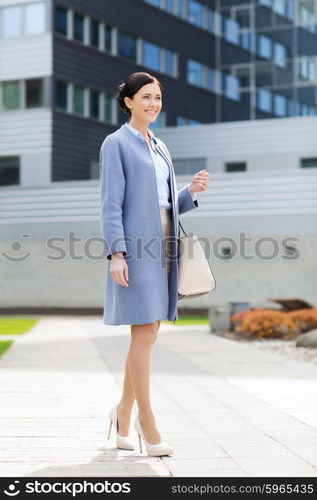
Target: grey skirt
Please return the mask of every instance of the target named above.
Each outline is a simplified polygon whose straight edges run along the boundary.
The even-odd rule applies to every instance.
[[[160,209],[160,215],[163,234],[165,245],[164,244],[166,259],[167,267],[167,271],[168,281],[169,281],[171,269],[172,262],[171,258],[172,254],[171,242],[167,240],[171,237],[172,233],[172,209]]]

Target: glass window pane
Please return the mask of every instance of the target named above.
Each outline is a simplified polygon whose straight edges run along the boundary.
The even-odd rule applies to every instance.
[[[149,42],[143,41],[143,45],[142,64],[143,64],[149,68],[159,71],[160,69],[160,47],[154,44]]]
[[[97,49],[99,46],[99,22],[95,20],[93,20],[91,21],[90,30],[90,44],[96,47]]]
[[[43,106],[43,80],[41,79],[31,79],[26,81],[26,108],[30,108],[41,107]]]
[[[214,90],[214,78],[213,69],[211,68],[207,68],[207,88],[210,90]]]
[[[80,115],[84,115],[84,87],[78,85],[74,85],[73,90],[73,112]]]
[[[73,34],[73,38],[76,40],[83,42],[84,40],[84,16],[78,13],[75,13],[74,15]]]
[[[259,109],[266,112],[271,112],[272,110],[272,96],[270,91],[266,89],[259,89],[257,93],[258,98],[258,102],[257,104]]]
[[[90,116],[94,118],[99,118],[99,101],[100,93],[97,91],[91,91],[90,100]]]
[[[188,119],[188,124],[189,126],[193,126],[202,124],[202,122],[197,120],[192,119]]]
[[[62,110],[67,111],[67,82],[61,81],[57,81],[55,87],[55,107]]]
[[[225,95],[229,98],[235,100],[239,100],[240,98],[239,84],[239,80],[232,75],[228,74],[226,75],[225,76]]]
[[[194,0],[188,0],[188,11],[187,20],[191,23],[196,25],[197,26],[202,27],[203,23],[203,5],[198,2]]]
[[[259,45],[258,46],[258,51],[259,55],[265,58],[271,58],[272,52],[272,43],[271,39],[265,36],[261,35],[259,35],[258,40]]]
[[[200,63],[192,60],[188,60],[187,65],[187,82],[201,87],[203,86],[203,65]]]
[[[118,52],[120,56],[128,58],[134,61],[136,61],[136,38],[126,32],[120,31],[118,37]]]
[[[145,2],[154,6],[159,7],[160,5],[160,0],[145,0]]]
[[[176,15],[180,17],[183,17],[183,0],[176,0]]]
[[[62,7],[57,7],[55,13],[55,20],[56,28],[55,28],[58,33],[65,35],[67,35],[67,9],[66,9]]]
[[[177,126],[183,126],[187,124],[187,120],[183,117],[181,116],[177,116],[176,122]]]
[[[7,38],[11,38],[18,37],[22,35],[22,7],[6,7],[1,10],[1,31],[2,37]]]
[[[105,107],[104,111],[105,121],[111,123],[112,121],[112,97],[108,95],[105,95],[104,105]]]
[[[20,180],[19,176],[20,166],[20,157],[0,157],[0,186],[8,185],[19,184]]]
[[[281,95],[275,95],[274,98],[274,111],[276,115],[281,116],[286,116],[286,107],[287,101],[285,97]]]
[[[105,40],[105,50],[110,53],[112,52],[112,27],[107,25],[105,28],[105,34],[104,32]]]
[[[207,30],[211,32],[214,32],[214,12],[211,10],[207,8]]]
[[[174,12],[173,6],[174,0],[166,0],[166,6],[165,8],[167,12],[172,13]]]
[[[11,81],[9,82],[3,82],[2,84],[3,102],[3,108],[6,110],[20,109],[20,98],[19,81]]]
[[[174,54],[172,51],[168,50],[166,50],[165,53],[165,70],[166,74],[173,76],[174,72],[174,66],[173,62],[174,60]]]
[[[46,24],[46,18],[45,20],[46,15],[45,4],[43,3],[32,4],[26,5],[25,10],[25,29],[27,35],[31,35],[40,34],[45,32]]]
[[[274,46],[274,60],[277,66],[285,68],[287,66],[286,55],[286,48],[284,45],[277,43],[275,43]]]
[[[238,45],[239,43],[239,29],[240,27],[238,23],[237,23],[233,20],[229,18],[223,18],[224,26],[224,35],[226,40],[234,44]]]
[[[273,3],[273,10],[278,14],[282,16],[285,16],[286,10],[286,1],[284,0],[274,0]]]

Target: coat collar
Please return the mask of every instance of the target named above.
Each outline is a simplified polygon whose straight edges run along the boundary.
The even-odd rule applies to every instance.
[[[143,138],[141,133],[135,129],[132,131],[127,121],[125,123],[121,125],[120,129],[127,133],[128,134],[132,137],[136,138],[135,139],[144,141],[145,139]],[[157,145],[157,140],[154,134],[151,129],[147,128],[148,132],[151,137],[151,138]]]

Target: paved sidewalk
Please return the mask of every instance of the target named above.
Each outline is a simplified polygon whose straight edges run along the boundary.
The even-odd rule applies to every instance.
[[[109,442],[106,438],[108,429],[108,411],[119,399],[123,378],[123,368],[130,337],[128,326],[106,326],[101,323],[101,317],[43,317],[31,332],[18,338],[0,360],[0,476],[113,476],[193,476],[222,477],[281,476],[294,477],[317,476],[317,368],[314,364],[288,360],[277,354],[259,350],[250,343],[242,343],[209,334],[207,325],[182,327],[162,324],[152,355],[151,395],[158,426],[163,438],[172,443],[176,451],[172,457],[154,458],[139,453],[137,436],[132,426],[131,434],[136,444],[135,452],[114,449],[114,434]]]

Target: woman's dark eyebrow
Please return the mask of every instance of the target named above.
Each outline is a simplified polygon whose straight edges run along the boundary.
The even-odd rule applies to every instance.
[[[144,93],[141,95],[151,95],[151,93]],[[156,94],[157,96],[161,96],[161,94]]]

